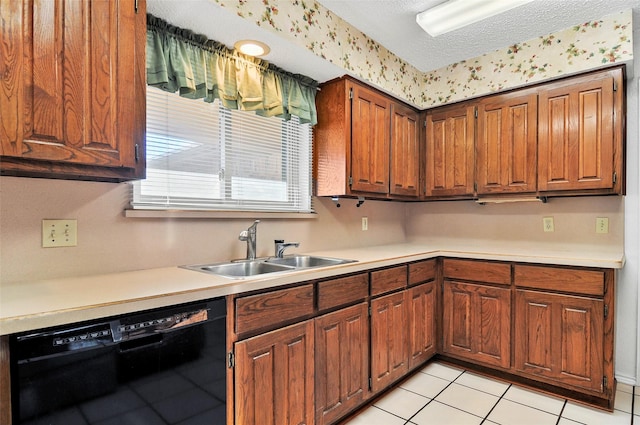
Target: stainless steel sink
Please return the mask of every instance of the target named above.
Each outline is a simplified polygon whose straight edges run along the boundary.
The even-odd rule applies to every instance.
[[[242,261],[223,263],[185,266],[185,268],[233,278],[239,278],[264,274],[271,273],[294,270],[294,268],[289,266],[284,265],[267,263],[263,260],[252,260],[248,261]]]
[[[354,262],[355,260],[340,259],[336,258],[302,255],[291,255],[280,258],[270,258],[266,260],[266,263],[290,266],[297,268],[310,268],[344,264]]]
[[[238,279],[270,273],[284,272],[305,269],[337,265],[354,262],[357,260],[353,260],[305,255],[291,255],[280,258],[266,258],[251,260],[239,260],[221,263],[181,266],[187,269]]]

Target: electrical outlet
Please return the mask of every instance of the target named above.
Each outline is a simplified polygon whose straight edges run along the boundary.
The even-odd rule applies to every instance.
[[[544,217],[543,220],[543,228],[544,232],[554,232],[554,221],[553,217]]]
[[[57,220],[52,220],[44,219],[42,222],[42,248],[57,247],[66,247],[77,246],[77,220],[73,219]]]
[[[597,217],[596,220],[596,233],[605,234],[609,232],[609,221],[607,217]]]
[[[368,229],[368,217],[362,217],[361,223],[362,229],[362,231],[367,231]]]

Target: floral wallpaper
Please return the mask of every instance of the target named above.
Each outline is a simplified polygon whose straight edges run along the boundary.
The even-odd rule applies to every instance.
[[[611,15],[534,39],[522,42],[432,71],[424,73],[415,68],[315,1],[293,0],[212,0],[223,7],[235,8],[238,15],[260,26],[276,32],[351,73],[421,108],[426,108],[516,87],[566,74],[579,72],[633,59],[632,10]]]
[[[425,108],[520,86],[567,74],[579,72],[633,59],[632,24],[632,11],[629,10],[568,28],[554,33],[507,47],[481,56],[456,63],[434,71],[425,73],[423,79],[423,88],[419,105]]]

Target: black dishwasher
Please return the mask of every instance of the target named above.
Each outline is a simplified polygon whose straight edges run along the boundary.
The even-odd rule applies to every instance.
[[[223,297],[210,300],[26,333],[10,336],[13,424],[84,425],[94,424],[107,425],[226,425],[226,304]]]

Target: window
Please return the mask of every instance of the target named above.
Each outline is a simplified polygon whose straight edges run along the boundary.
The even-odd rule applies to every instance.
[[[218,100],[213,103],[190,99],[147,86],[147,179],[134,183],[132,206],[136,209],[180,209],[289,212],[311,212],[311,179],[312,133],[310,124],[300,124],[296,116],[287,121],[274,117],[266,118],[251,112],[225,109]]]

